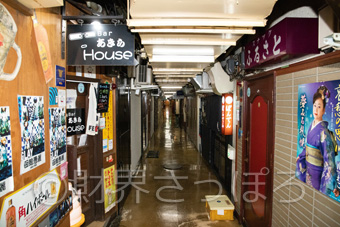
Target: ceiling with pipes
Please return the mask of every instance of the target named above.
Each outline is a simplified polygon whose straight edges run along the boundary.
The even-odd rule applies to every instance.
[[[137,0],[126,1],[122,0],[111,1],[101,0],[86,1],[80,0],[65,0],[71,4],[75,2],[85,4],[91,11],[93,15],[124,15],[125,21],[131,32],[140,38],[140,53],[144,54],[153,70],[156,82],[163,91],[176,91],[186,84],[190,78],[201,72],[215,62],[217,58],[227,54],[229,50],[237,45],[242,38],[251,36],[267,27],[269,22],[292,9],[305,5],[310,6],[315,9],[325,4],[325,0],[317,0],[313,1],[305,0],[221,0]]]

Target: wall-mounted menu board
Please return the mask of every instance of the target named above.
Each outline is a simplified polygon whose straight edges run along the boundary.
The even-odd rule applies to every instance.
[[[110,92],[110,84],[108,84],[100,83],[98,87],[98,91],[97,108],[97,112],[99,113],[103,113],[108,111],[109,96]]]

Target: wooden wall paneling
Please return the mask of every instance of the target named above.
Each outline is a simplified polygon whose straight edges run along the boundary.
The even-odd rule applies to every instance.
[[[16,78],[12,81],[1,81],[0,86],[0,106],[10,106],[12,149],[12,156],[14,183],[14,191],[18,190],[50,170],[49,119],[49,115],[48,111],[49,105],[49,98],[48,87],[55,87],[55,65],[66,66],[66,62],[60,58],[61,54],[60,46],[61,34],[60,25],[61,27],[61,16],[56,8],[50,9],[40,9],[36,11],[38,21],[44,26],[48,33],[51,56],[51,61],[54,77],[47,85],[42,72],[38,51],[36,46],[32,20],[30,16],[26,16],[20,11],[14,9],[2,1],[0,1],[8,10],[12,16],[18,28],[15,41],[21,50],[22,56],[22,62],[20,70]],[[18,108],[17,95],[40,96],[44,97],[45,144],[45,154],[46,160],[44,164],[20,176],[21,148],[21,132]],[[12,72],[16,64],[17,58],[16,52],[12,48],[9,52],[4,70],[6,72]],[[66,185],[62,184],[60,195],[64,195],[65,190],[67,190],[67,178]],[[5,196],[0,198],[1,205]],[[56,169],[60,174],[60,166]],[[66,89],[64,88],[58,87],[58,89]]]

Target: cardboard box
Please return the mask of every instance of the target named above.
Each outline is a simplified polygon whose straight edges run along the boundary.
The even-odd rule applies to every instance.
[[[209,214],[209,216],[210,220],[214,221],[215,220],[234,220],[233,217],[234,206],[226,195],[206,195],[205,197],[207,201],[206,202],[206,208]]]

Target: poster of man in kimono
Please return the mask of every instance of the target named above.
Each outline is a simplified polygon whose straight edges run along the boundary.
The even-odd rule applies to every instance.
[[[45,142],[44,119],[44,101],[43,96],[18,96],[19,115],[21,130],[21,154],[20,175],[27,172],[44,163],[45,163]]]
[[[63,108],[49,108],[49,117],[50,145],[50,168],[53,169],[66,162],[66,128],[65,109]]]
[[[12,160],[11,136],[10,129],[10,116],[9,107],[0,107],[0,197],[1,197],[14,189],[13,177]]]
[[[298,129],[297,148],[296,169],[295,174],[298,179],[317,190],[337,201],[340,202],[340,156],[339,152],[340,138],[340,80],[332,81],[299,85],[298,90]]]

